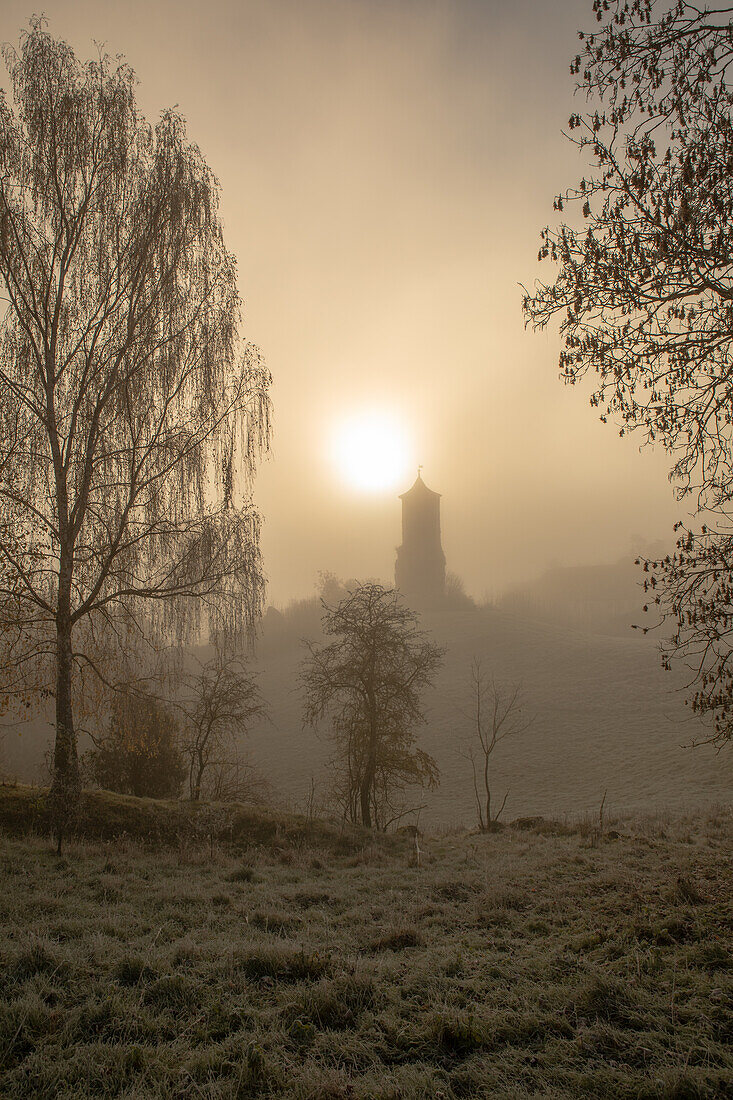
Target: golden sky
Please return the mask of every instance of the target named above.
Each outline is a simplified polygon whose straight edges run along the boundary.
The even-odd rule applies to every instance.
[[[399,493],[410,486],[418,462],[428,485],[442,494],[443,541],[448,563],[475,596],[495,593],[552,565],[611,561],[658,537],[673,543],[671,526],[679,512],[666,479],[668,461],[600,423],[588,405],[589,387],[566,388],[557,378],[558,333],[524,331],[520,286],[552,268],[535,264],[540,229],[553,219],[552,196],[582,176],[584,167],[561,132],[575,103],[568,65],[577,48],[577,29],[594,25],[588,0],[223,0],[43,0],[51,34],[68,39],[80,57],[94,53],[94,40],[125,56],[140,79],[139,102],[149,118],[176,104],[222,185],[222,213],[227,245],[238,256],[245,336],[261,347],[274,379],[274,447],[257,480],[256,497],[265,519],[263,546],[272,602],[311,593],[318,569],[349,577],[391,579],[400,529]],[[404,427],[409,472],[399,486],[368,493],[348,484],[333,454],[333,436],[350,417],[378,406]],[[35,7],[16,0],[2,0],[0,38],[14,43]]]

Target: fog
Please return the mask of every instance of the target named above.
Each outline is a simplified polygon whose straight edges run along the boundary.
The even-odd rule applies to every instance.
[[[584,168],[561,132],[573,105],[573,80],[567,71],[580,27],[592,25],[591,3],[574,1],[501,4],[488,0],[297,0],[123,3],[46,0],[50,32],[67,39],[81,57],[95,52],[94,40],[125,56],[140,79],[139,103],[151,120],[166,106],[176,105],[221,183],[225,238],[238,259],[244,336],[260,346],[273,376],[274,438],[272,455],[259,474],[254,494],[264,517],[263,551],[273,604],[311,592],[318,570],[391,580],[401,523],[397,493],[409,487],[419,462],[428,485],[442,494],[443,541],[448,563],[475,596],[495,595],[554,564],[612,562],[656,538],[672,543],[671,525],[679,513],[666,480],[667,460],[601,424],[588,406],[589,386],[566,389],[557,377],[558,334],[524,331],[520,286],[536,279],[539,230],[553,219],[552,196],[581,176]],[[374,406],[388,410],[404,427],[410,469],[403,483],[367,493],[347,485],[329,442],[343,419]],[[4,0],[0,36],[14,43],[32,11],[26,3]]]
[[[4,130],[0,254],[13,325],[4,344],[0,517],[0,960],[0,1097],[377,1097],[731,1097],[732,738],[730,644],[733,525],[665,560],[684,512],[667,481],[671,458],[598,421],[590,380],[569,389],[558,378],[559,332],[525,330],[521,289],[556,275],[536,254],[556,196],[589,172],[562,132],[572,111],[577,29],[596,26],[588,0],[44,0],[49,32],[85,59],[101,50],[124,56],[138,76],[137,105],[152,123],[173,106],[220,182],[224,241],[237,259],[244,339],[259,347],[272,376],[273,444],[253,483],[268,591],[261,607],[256,528],[229,473],[249,456],[232,424],[247,400],[265,436],[265,379],[230,362],[231,278],[197,157],[186,157],[176,134],[153,156],[127,154],[141,133],[119,81],[89,110],[91,79],[59,93],[52,70],[62,52],[34,34],[22,79],[29,127]],[[649,216],[643,243],[610,251],[617,294],[711,287],[702,323],[688,301],[632,332],[647,356],[639,392],[660,357],[674,381],[646,393],[671,432],[695,422],[707,480],[731,505],[730,342],[723,318],[731,297],[730,98],[666,67],[690,120],[660,215],[658,177],[643,153],[623,183]],[[729,63],[733,11],[711,54],[684,5],[660,31],[682,55]],[[16,44],[34,9],[26,0],[0,0],[0,40]],[[652,94],[647,126],[665,131]],[[658,560],[644,575],[633,560],[640,552]]]

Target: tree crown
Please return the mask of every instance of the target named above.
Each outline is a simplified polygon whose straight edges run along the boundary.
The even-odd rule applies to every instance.
[[[249,479],[269,437],[268,375],[254,346],[238,347],[239,302],[234,258],[225,247],[218,213],[219,185],[198,148],[187,139],[183,119],[169,110],[151,127],[136,107],[134,74],[126,63],[103,56],[81,63],[67,44],[51,37],[37,19],[16,50],[4,48],[11,89],[0,97],[0,276],[8,302],[0,335],[0,538],[2,601],[7,617],[41,633],[64,616],[79,631],[99,629],[102,620],[122,618],[161,632],[185,624],[197,629],[202,603],[230,629],[251,627],[260,608],[263,586],[258,547],[259,519],[249,497]],[[10,528],[25,535],[21,545],[1,535]]]

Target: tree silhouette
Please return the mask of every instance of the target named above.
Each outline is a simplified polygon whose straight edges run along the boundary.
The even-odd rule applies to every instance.
[[[687,497],[708,522],[696,532],[682,528],[674,554],[645,564],[648,602],[675,624],[671,639],[662,643],[665,666],[675,655],[694,660],[697,684],[691,699],[696,710],[715,719],[714,740],[730,739],[729,711],[733,700],[730,633],[733,622],[733,250],[733,101],[728,79],[733,31],[730,8],[700,8],[681,0],[665,10],[651,0],[595,0],[596,32],[580,36],[584,49],[571,64],[589,108],[570,117],[570,138],[593,167],[589,175],[554,200],[557,212],[578,211],[572,223],[543,231],[539,257],[559,265],[554,283],[541,283],[524,300],[526,320],[540,327],[557,316],[564,342],[560,358],[561,375],[572,384],[589,372],[596,376],[590,404],[600,409],[601,420],[616,419],[622,434],[635,429],[644,443],[661,443],[672,456],[670,476],[679,498]]]
[[[372,582],[357,587],[333,607],[324,602],[323,630],[336,640],[319,647],[308,643],[309,655],[300,674],[305,688],[305,721],[315,727],[328,715],[336,748],[335,764],[339,777],[345,812],[350,820],[384,829],[404,810],[396,798],[410,785],[433,787],[438,783],[438,769],[433,757],[415,746],[415,728],[425,721],[419,695],[431,683],[443,654],[417,627],[417,616],[402,601],[397,593]]]
[[[471,697],[471,710],[467,713],[470,723],[470,732],[465,740],[465,755],[471,763],[473,786],[479,829],[482,833],[494,829],[505,807],[508,795],[507,791],[497,811],[492,809],[492,787],[491,758],[497,746],[506,738],[522,734],[532,725],[533,719],[523,717],[522,684],[502,684],[486,678],[479,659],[475,657],[472,662],[470,687]]]
[[[182,750],[187,763],[189,794],[192,801],[199,801],[207,779],[209,795],[235,789],[237,784],[227,783],[227,773],[238,778],[238,785],[243,791],[249,787],[247,771],[238,750],[238,737],[245,734],[254,719],[266,717],[266,709],[254,676],[240,658],[227,653],[217,645],[213,657],[196,672],[186,677],[183,701],[179,705],[183,718]]]
[[[203,613],[229,632],[251,628],[262,599],[258,517],[246,493],[247,480],[269,438],[267,376],[255,348],[238,349],[235,261],[225,247],[217,211],[218,184],[197,147],[187,141],[182,119],[168,110],[152,128],[136,110],[132,69],[105,56],[83,63],[35,19],[18,50],[3,50],[10,77],[10,96],[0,101],[0,274],[7,303],[0,347],[0,555],[3,565],[0,598],[5,629],[20,628],[55,665],[56,734],[51,808],[59,846],[79,798],[79,773],[72,696],[75,669],[94,660],[87,642],[102,630],[154,640],[176,628],[180,635],[196,631]],[[33,554],[18,553],[7,529],[34,531]]]

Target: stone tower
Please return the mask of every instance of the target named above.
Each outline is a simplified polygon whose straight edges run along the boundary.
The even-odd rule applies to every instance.
[[[444,594],[446,561],[441,542],[440,519],[440,494],[429,489],[422,479],[419,467],[417,479],[408,491],[400,495],[402,503],[402,545],[398,547],[395,569],[395,585],[408,599],[418,604],[427,605],[439,602]]]

